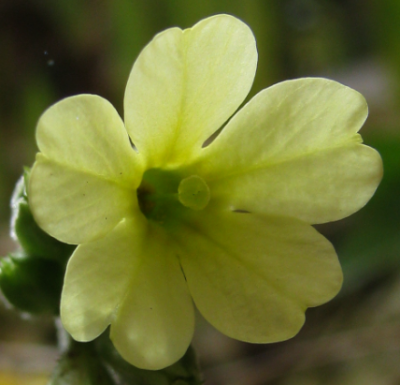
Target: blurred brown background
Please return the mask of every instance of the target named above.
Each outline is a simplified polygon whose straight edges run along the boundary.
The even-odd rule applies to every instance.
[[[195,342],[203,366],[207,385],[316,385],[391,385],[400,384],[400,124],[400,1],[393,0],[93,0],[0,0],[0,255],[4,255],[16,248],[8,237],[9,199],[14,185],[25,165],[32,165],[36,149],[34,135],[36,121],[45,108],[64,97],[81,93],[98,94],[110,100],[121,114],[125,83],[134,60],[146,43],[158,32],[171,26],[189,27],[202,18],[217,13],[227,13],[237,16],[250,25],[257,39],[259,54],[258,72],[251,95],[279,81],[303,76],[323,76],[339,81],[362,92],[370,105],[370,116],[362,132],[365,142],[381,151],[385,169],[385,177],[377,193],[368,206],[348,219],[318,227],[335,245],[344,268],[345,283],[341,294],[329,304],[307,312],[308,319],[301,333],[291,341],[269,345],[251,345],[237,342],[220,335],[199,318]],[[54,328],[50,319],[23,317],[0,303],[0,384],[44,384],[56,357]]]

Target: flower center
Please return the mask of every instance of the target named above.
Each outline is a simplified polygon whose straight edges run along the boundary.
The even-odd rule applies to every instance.
[[[204,209],[208,205],[210,198],[210,189],[204,180],[199,175],[194,175],[184,178],[175,171],[167,171],[159,169],[150,169],[145,172],[143,176],[142,182],[137,191],[138,200],[139,206],[143,214],[150,220],[163,224],[171,223],[178,219],[187,213],[189,209],[197,211]]]

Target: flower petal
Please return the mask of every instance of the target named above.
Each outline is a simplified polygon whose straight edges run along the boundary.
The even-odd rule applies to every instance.
[[[70,259],[67,268],[61,300],[61,318],[64,326],[74,339],[81,341],[89,341],[101,334],[112,321],[116,311],[126,292],[133,274],[140,263],[136,250],[136,243],[141,243],[146,231],[145,221],[138,217],[136,221],[123,220],[105,237],[99,240],[79,246]]]
[[[138,156],[132,148],[124,124],[114,108],[107,100],[95,95],[80,95],[64,99],[47,109],[40,119],[37,128],[36,136],[40,151],[48,158],[68,167],[94,175],[98,175],[130,188],[135,188],[139,185],[141,178],[141,168],[138,164]]]
[[[360,144],[356,144],[347,147],[330,149],[294,160],[260,168],[258,170],[209,184],[213,196],[218,203],[230,208],[272,215],[295,217],[312,224],[328,222],[343,218],[355,212],[365,205],[375,192],[382,175],[381,160],[379,154],[371,148]]]
[[[40,118],[37,129],[37,140],[40,151],[30,177],[29,194],[30,205],[37,222],[45,231],[63,242],[76,244],[92,240],[107,233],[123,218],[129,215],[138,208],[135,189],[139,185],[143,171],[139,158],[132,148],[122,121],[111,104],[101,97],[90,95],[81,95],[65,99],[49,108]]]
[[[161,369],[174,363],[183,356],[190,344],[194,329],[194,313],[190,295],[175,252],[175,248],[162,232],[161,228],[155,227],[150,228],[145,240],[141,244],[139,249],[137,244],[134,251],[141,254],[141,262],[131,279],[130,289],[126,295],[111,326],[111,332],[110,336],[116,348],[125,359],[136,367],[154,370]]]
[[[106,234],[124,218],[131,216],[139,211],[136,192],[121,186],[99,176],[95,176],[85,171],[75,170],[48,159],[39,153],[35,164],[32,169],[29,184],[29,205],[39,226],[48,233],[62,242],[73,244],[78,244],[91,241]]]
[[[304,321],[304,313],[307,307],[319,305],[329,300],[339,291],[342,281],[341,269],[332,245],[312,227],[297,220],[240,213],[226,212],[216,212],[204,210],[195,216],[178,232],[174,235],[181,248],[180,258],[190,291],[197,307],[206,319],[216,328],[229,336],[243,341],[259,343],[274,342],[288,339],[298,332]]]
[[[145,154],[149,168],[169,163],[181,163],[200,149],[203,142],[227,120],[242,102],[250,90],[256,70],[257,54],[254,37],[247,25],[232,16],[218,15],[201,21],[192,28],[183,31],[178,28],[169,29],[157,35],[141,53],[134,65],[127,85],[124,104],[127,130],[140,153]]]
[[[310,78],[283,82],[261,92],[236,114],[213,143],[203,150],[197,172],[205,177],[214,198],[227,207],[275,215],[292,216],[311,223],[321,223],[339,219],[349,215],[364,206],[374,193],[382,177],[382,162],[378,152],[361,144],[361,138],[357,133],[367,116],[367,106],[363,97],[355,91],[336,82],[324,79]]]

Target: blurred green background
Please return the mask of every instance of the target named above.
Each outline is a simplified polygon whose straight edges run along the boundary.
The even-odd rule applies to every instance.
[[[362,131],[365,142],[379,150],[384,160],[385,177],[376,195],[362,211],[342,221],[317,227],[335,244],[344,269],[345,283],[341,294],[329,304],[308,311],[306,325],[297,337],[287,342],[269,345],[249,345],[231,340],[217,333],[199,317],[196,342],[208,385],[316,384],[391,385],[400,383],[400,81],[400,0],[224,0],[1,0],[0,9],[0,255],[5,255],[16,247],[8,237],[9,200],[13,187],[25,165],[33,164],[36,148],[34,134],[36,122],[44,109],[64,97],[81,93],[98,94],[111,101],[121,114],[125,84],[135,58],[147,42],[158,32],[172,26],[189,27],[202,18],[218,13],[228,13],[239,17],[251,27],[257,39],[259,54],[258,72],[251,95],[279,81],[306,76],[323,76],[339,81],[363,93],[370,107],[370,116]],[[44,384],[56,357],[54,329],[49,319],[23,317],[0,303],[0,384]]]

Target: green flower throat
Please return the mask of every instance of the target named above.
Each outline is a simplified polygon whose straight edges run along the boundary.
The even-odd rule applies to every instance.
[[[138,200],[139,206],[143,214],[150,220],[163,224],[169,223],[187,213],[187,209],[198,211],[203,209],[208,205],[210,198],[210,189],[204,180],[197,175],[192,175],[184,178],[176,172],[157,169],[150,169],[145,172],[140,186],[137,191]]]

